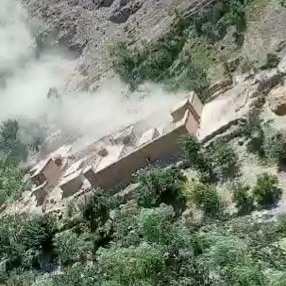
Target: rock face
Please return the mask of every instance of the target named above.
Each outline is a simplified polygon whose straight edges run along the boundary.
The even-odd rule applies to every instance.
[[[270,91],[272,92],[270,92],[268,95],[269,106],[273,113],[274,112],[276,115],[281,116],[286,115],[286,87],[285,85],[281,85]]]
[[[277,68],[279,72],[285,75],[286,73],[286,56],[284,56],[278,65],[278,66]]]
[[[174,21],[176,15],[175,11],[186,11],[194,9],[202,1],[190,0],[95,0],[22,0],[31,17],[35,21],[39,20],[45,25],[45,29],[39,37],[41,43],[48,37],[46,33],[56,35],[56,41],[61,44],[65,45],[79,57],[78,70],[84,77],[88,79],[90,84],[97,81],[104,75],[109,75],[111,65],[109,57],[108,46],[111,42],[118,40],[126,41],[131,45],[140,45],[140,41],[149,41],[162,35]],[[202,2],[209,2],[209,0],[205,0]]]

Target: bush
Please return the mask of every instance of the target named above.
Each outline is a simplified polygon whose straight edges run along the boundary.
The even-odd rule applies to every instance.
[[[111,191],[106,191],[99,189],[94,189],[91,195],[86,200],[84,205],[82,205],[82,210],[84,219],[87,221],[91,232],[95,231],[98,227],[103,225],[107,220],[109,217],[109,212],[113,209],[116,199],[117,198],[113,197]]]
[[[20,141],[18,137],[19,128],[19,124],[17,120],[8,120],[3,122],[0,128],[0,152],[3,152],[6,157],[10,159],[13,159],[21,161],[21,160],[25,161],[27,159],[28,153],[26,146],[22,143]]]
[[[271,127],[270,122],[263,122],[256,114],[255,116],[249,117],[246,122],[242,126],[241,133],[243,137],[247,138],[247,148],[248,152],[258,155],[259,158],[272,162],[277,163],[282,161],[286,159],[286,135],[279,131],[277,131]]]
[[[11,270],[17,267],[20,267],[24,269],[28,269],[39,265],[46,245],[48,245],[51,240],[51,235],[45,221],[42,217],[34,216],[16,215],[7,217],[1,219],[0,226],[0,251],[3,261],[7,259],[6,264],[6,269]]]
[[[196,137],[193,137],[185,136],[181,138],[181,142],[182,150],[187,161],[188,167],[193,168],[193,169],[198,171],[202,180],[206,181],[210,181],[214,179],[214,175],[213,173],[211,164],[209,159],[206,155],[205,151],[203,147]]]
[[[229,146],[226,142],[220,141],[214,143],[211,147],[209,151],[210,153],[210,159],[212,163],[213,167],[213,170],[216,175],[217,178],[224,180],[229,178],[233,178],[239,175],[239,168],[238,157],[233,148]]]
[[[124,247],[128,247],[132,245],[138,245],[142,241],[142,237],[139,230],[139,223],[137,218],[140,212],[140,210],[136,204],[130,202],[122,206],[122,208],[115,210],[113,221],[113,238],[116,244]]]
[[[248,152],[258,155],[261,159],[265,157],[265,152],[263,146],[265,139],[265,135],[263,126],[264,126],[263,122],[260,120],[259,116],[255,115],[254,116],[250,116],[248,117],[246,122],[241,126],[241,135],[247,139],[247,148]]]
[[[198,171],[203,182],[210,182],[215,180],[220,179],[224,180],[228,178],[232,178],[238,175],[239,171],[238,157],[233,149],[227,143],[219,141],[214,143],[207,149],[199,142],[197,138],[193,137],[182,137],[181,140],[182,149],[184,154],[187,159],[188,166]]]
[[[49,284],[44,283],[40,286],[57,286],[78,285],[85,286],[102,285],[104,285],[100,283],[98,277],[96,274],[96,268],[92,266],[88,266],[79,264],[75,267],[69,267],[65,268],[62,274],[58,275],[53,275],[51,276],[51,280]]]
[[[271,161],[277,162],[282,161],[286,159],[286,135],[280,132],[274,132],[270,130],[268,130],[266,138],[265,138],[263,146],[266,158]]]
[[[239,265],[230,270],[229,277],[228,279],[230,283],[230,285],[235,285],[254,286],[258,286],[265,285],[266,279],[266,278],[260,268],[254,265],[248,265]]]
[[[174,225],[175,214],[172,207],[164,206],[154,209],[142,209],[139,215],[139,226],[144,239],[146,241],[151,244],[155,243],[167,247],[170,251],[171,249],[176,250],[191,247],[190,234],[182,225]]]
[[[19,169],[18,163],[13,160],[5,159],[0,159],[0,205],[6,202],[13,201],[19,198],[21,194],[21,193],[27,185],[27,184],[23,182],[24,172],[20,167]]]
[[[76,262],[84,262],[91,258],[93,248],[93,244],[90,235],[87,233],[77,234],[71,231],[66,231],[56,234],[53,240],[53,244],[55,248],[55,251],[57,254],[61,263],[61,264],[65,265],[72,264]]]
[[[165,266],[164,252],[157,246],[144,243],[137,247],[121,248],[112,247],[112,248],[99,250],[98,263],[100,268],[105,274],[107,280],[116,282],[119,285],[133,286],[134,285],[156,285],[164,276],[166,264]]]
[[[248,257],[248,245],[242,240],[235,236],[229,235],[222,235],[214,233],[210,233],[206,239],[206,244],[207,248],[204,252],[206,253],[203,256],[204,260],[209,266],[213,270],[218,270],[223,269],[227,267],[234,266],[242,264],[249,262]]]
[[[250,212],[254,210],[254,200],[251,194],[250,193],[250,188],[247,186],[240,186],[240,185],[236,187],[234,191],[234,199],[233,199],[239,215],[246,215],[250,213]]]
[[[187,179],[177,167],[172,167],[167,169],[155,168],[149,171],[145,172],[139,172],[136,177],[136,181],[140,184],[139,185],[136,191],[136,198],[138,205],[143,207],[148,208],[156,206],[163,202],[167,204],[172,205],[177,212],[184,208],[185,203],[185,199],[182,193],[183,182]]]
[[[263,173],[263,174],[257,176],[257,181],[255,186],[253,189],[253,195],[259,207],[269,207],[274,205],[278,202],[281,197],[282,193],[282,189],[278,187],[278,180],[277,176],[268,174],[267,173]]]
[[[276,54],[268,53],[267,52],[266,58],[266,62],[264,66],[262,66],[262,69],[267,69],[276,68],[280,61],[280,59]]]
[[[213,217],[218,215],[220,211],[220,204],[219,197],[216,190],[213,186],[207,184],[199,183],[194,183],[194,184],[189,192],[190,196],[190,200],[199,208],[202,209],[207,216]]]

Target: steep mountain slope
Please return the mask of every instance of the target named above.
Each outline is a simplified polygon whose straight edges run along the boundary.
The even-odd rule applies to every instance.
[[[51,1],[41,0],[23,0],[32,16],[43,21],[46,26],[46,32],[56,32],[59,42],[64,44],[81,56],[79,63],[79,70],[82,75],[88,77],[88,81],[91,83],[100,79],[110,68],[110,61],[107,47],[110,42],[120,39],[125,40],[132,44],[145,40],[149,41],[160,37],[168,28],[173,21],[174,9],[183,11],[193,4],[189,1],[161,1],[143,0],[137,1],[131,0],[123,1],[119,0],[99,1],[94,0],[76,1],[65,0],[61,1],[55,0]]]

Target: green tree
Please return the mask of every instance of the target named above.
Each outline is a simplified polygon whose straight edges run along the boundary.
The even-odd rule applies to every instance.
[[[255,154],[261,158],[265,158],[265,153],[263,145],[265,141],[264,123],[261,120],[257,114],[249,116],[248,117],[241,127],[241,135],[247,139],[247,148],[248,152]]]
[[[116,198],[112,196],[112,195],[111,191],[108,192],[98,188],[93,190],[91,194],[86,200],[82,207],[83,216],[88,223],[89,226],[91,231],[95,231],[98,227],[102,226],[106,222],[109,217],[109,211],[112,210],[116,203]]]
[[[1,219],[0,224],[0,244],[1,262],[5,261],[6,269],[8,270],[12,270],[16,268],[30,269],[40,264],[45,246],[48,245],[51,240],[51,234],[44,218],[39,216],[16,215],[7,217]]]
[[[268,128],[267,132],[267,136],[265,136],[265,138],[263,146],[266,158],[271,161],[278,162],[282,161],[286,159],[286,137],[284,133],[274,131],[269,128]]]
[[[13,160],[5,159],[0,159],[0,205],[6,202],[14,200],[19,198],[21,194],[21,193],[27,185],[23,180],[24,175],[24,171],[18,166],[18,163]]]
[[[107,280],[116,282],[119,285],[158,285],[165,272],[166,266],[165,264],[164,253],[161,248],[155,245],[151,245],[144,243],[136,247],[122,248],[112,247],[108,249],[101,249],[98,258],[99,268],[105,273]]]
[[[282,193],[282,189],[278,186],[278,180],[277,176],[268,174],[267,173],[263,173],[263,174],[257,176],[257,179],[256,184],[252,191],[255,199],[259,207],[270,207],[274,205],[278,202],[281,197]]]
[[[252,211],[254,210],[254,199],[251,194],[250,191],[250,187],[248,186],[243,186],[239,185],[235,187],[234,192],[234,196],[233,200],[236,206],[239,215],[244,215],[248,214]]]
[[[198,171],[200,175],[202,180],[209,181],[214,179],[214,175],[212,169],[212,165],[211,167],[210,161],[203,147],[196,137],[183,136],[181,139],[181,146],[189,167],[194,169]]]
[[[211,147],[209,151],[210,153],[210,159],[212,163],[214,172],[215,173],[217,178],[224,180],[229,178],[233,178],[239,175],[239,162],[238,157],[233,148],[229,146],[226,142],[220,141],[216,141]]]
[[[174,224],[175,214],[174,209],[170,206],[160,206],[159,208],[151,209],[142,209],[139,215],[139,226],[143,236],[144,240],[151,244],[155,243],[160,245],[165,246],[169,249],[177,249],[175,250],[191,247],[190,233],[183,226]]]
[[[77,262],[84,262],[92,258],[93,244],[90,235],[86,232],[81,233],[80,235],[68,230],[63,232],[56,234],[53,240],[53,244],[55,248],[55,251],[57,254],[61,263],[65,265],[71,264]]]
[[[155,168],[146,172],[139,172],[136,177],[136,180],[139,184],[136,191],[136,198],[138,205],[142,206],[147,208],[157,206],[162,202],[173,206],[176,211],[179,211],[185,207],[185,199],[182,193],[183,182],[187,179],[177,167],[172,167],[167,169]]]
[[[26,146],[22,143],[18,137],[19,128],[19,124],[17,120],[8,120],[3,122],[0,128],[0,152],[4,153],[4,155],[11,159],[20,160],[26,160],[28,155],[28,152]]]
[[[53,275],[48,284],[48,285],[45,283],[40,286],[64,286],[71,285],[92,286],[98,286],[103,285],[97,275],[96,271],[97,269],[93,266],[89,266],[81,264],[79,264],[74,267],[68,267],[64,269],[64,273],[60,275]]]
[[[189,191],[191,200],[196,206],[204,211],[205,215],[212,217],[216,216],[219,214],[220,210],[220,202],[219,197],[216,190],[212,185],[200,183],[194,183],[192,186],[191,190]]]

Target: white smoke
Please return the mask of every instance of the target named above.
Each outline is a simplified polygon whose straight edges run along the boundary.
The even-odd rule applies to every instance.
[[[47,99],[47,93],[51,87],[57,87],[61,90],[68,76],[75,67],[77,62],[59,52],[44,52],[36,59],[35,54],[36,45],[28,21],[28,16],[21,5],[17,0],[1,0],[0,9],[0,122],[12,118],[25,118],[54,124],[57,128],[72,132],[77,132],[87,137],[97,138],[134,121],[154,113],[158,111],[158,121],[165,119],[164,114],[169,114],[165,111],[178,100],[178,96],[166,94],[161,87],[152,84],[146,85],[149,94],[143,98],[138,95],[134,94],[127,98],[121,93],[126,87],[118,81],[108,82],[95,93],[62,94],[62,104],[57,104]]]

